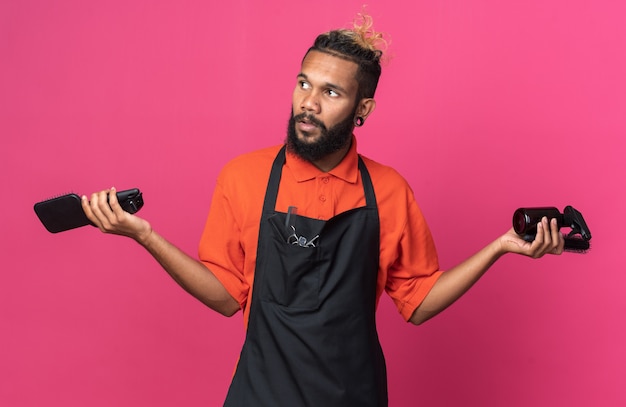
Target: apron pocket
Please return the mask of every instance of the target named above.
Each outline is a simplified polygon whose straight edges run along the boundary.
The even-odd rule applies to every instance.
[[[272,270],[272,275],[264,279],[263,284],[264,299],[289,308],[306,309],[315,309],[319,306],[320,273],[317,244],[318,234],[312,235],[311,228],[304,228],[303,224],[309,219],[298,217],[297,231],[292,229],[290,234],[284,223],[284,214],[277,214],[269,218],[272,228],[272,238],[267,250],[273,251],[272,255],[268,255],[268,270]]]

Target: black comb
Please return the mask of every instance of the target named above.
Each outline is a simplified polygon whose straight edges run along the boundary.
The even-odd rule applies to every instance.
[[[81,205],[81,199],[76,193],[71,193],[39,202],[34,205],[35,212],[42,223],[47,230],[52,233],[56,233],[88,225],[93,225],[85,215]],[[117,198],[122,208],[127,212],[133,214],[137,212],[142,208],[144,203],[142,194],[137,188],[116,192]]]

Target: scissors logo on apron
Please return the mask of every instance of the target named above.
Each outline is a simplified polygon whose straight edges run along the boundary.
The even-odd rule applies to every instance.
[[[316,247],[315,243],[314,243],[319,237],[319,235],[317,235],[310,240],[309,240],[304,236],[299,236],[297,235],[295,226],[290,226],[293,232],[292,234],[288,236],[287,243],[296,244],[300,246],[301,247]]]
[[[297,207],[293,206],[289,206],[286,218],[285,223],[287,234],[287,243],[297,245],[301,247],[316,247],[314,242],[319,238],[319,234],[314,237],[309,241],[304,235],[300,236],[297,235],[295,225],[295,220],[297,212]]]

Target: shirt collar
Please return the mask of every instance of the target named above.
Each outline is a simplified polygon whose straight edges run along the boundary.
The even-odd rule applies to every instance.
[[[356,138],[352,136],[351,146],[346,155],[339,164],[327,173],[350,183],[356,183],[358,178],[358,159]],[[287,150],[286,157],[286,165],[292,173],[297,182],[304,182],[315,178],[325,173],[308,161],[302,159]]]

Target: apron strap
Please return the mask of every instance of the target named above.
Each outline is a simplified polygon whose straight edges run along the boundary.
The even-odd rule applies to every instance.
[[[273,212],[275,210],[277,197],[282,173],[282,168],[285,162],[285,154],[286,146],[283,146],[278,153],[273,163],[266,191],[263,209],[263,213]]]
[[[362,179],[365,194],[366,202],[367,207],[376,209],[377,207],[375,194],[373,186],[370,175],[360,155],[358,157],[358,164]]]

